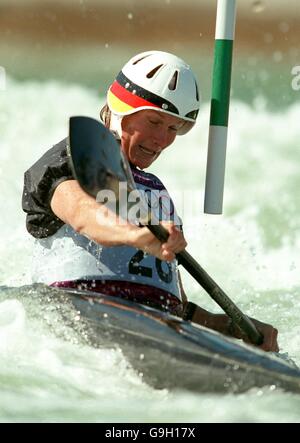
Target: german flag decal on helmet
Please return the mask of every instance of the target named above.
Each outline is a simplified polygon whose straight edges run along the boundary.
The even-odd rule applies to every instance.
[[[120,72],[116,79],[109,89],[107,98],[109,106],[114,112],[121,114],[129,113],[139,108],[155,108],[179,115],[179,111],[172,103],[145,89],[135,84],[131,81],[121,72]]]

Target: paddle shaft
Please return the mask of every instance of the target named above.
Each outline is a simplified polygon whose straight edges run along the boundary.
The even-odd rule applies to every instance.
[[[252,321],[244,314],[241,311],[227,295],[207,273],[186,250],[185,250],[175,255],[178,261],[195,279],[224,311],[240,328],[248,337],[253,344],[260,345],[263,341],[263,336],[256,328]],[[161,241],[166,242],[169,236],[168,232],[162,225],[147,225],[148,229]]]

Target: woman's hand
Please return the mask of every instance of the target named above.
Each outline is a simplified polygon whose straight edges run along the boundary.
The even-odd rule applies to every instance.
[[[243,334],[239,327],[238,327],[233,323],[232,319],[225,314],[214,314],[209,312],[198,306],[193,316],[192,321],[199,324],[215,330],[225,335],[244,340],[247,344],[253,344],[249,341],[248,337]],[[278,352],[279,350],[278,341],[277,343],[278,330],[271,325],[259,321],[255,319],[251,318],[258,331],[262,333],[264,337],[264,340],[262,344],[258,346],[261,349],[268,352]]]
[[[135,238],[132,244],[132,246],[142,250],[147,253],[155,256],[161,260],[171,261],[175,258],[175,254],[180,252],[186,248],[187,244],[181,231],[175,226],[173,222],[161,222],[162,226],[169,232],[169,237],[166,243],[161,243],[150,231],[147,227],[139,228],[135,233]]]
[[[270,352],[279,352],[279,348],[277,340],[278,334],[278,330],[272,326],[272,325],[261,322],[255,319],[251,318],[251,319],[253,323],[256,327],[258,331],[262,333],[264,338],[263,343],[258,347],[265,351]],[[242,337],[242,338],[246,343],[250,343],[248,338]]]

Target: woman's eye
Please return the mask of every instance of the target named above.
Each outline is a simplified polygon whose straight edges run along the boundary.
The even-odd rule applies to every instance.
[[[160,121],[150,120],[149,119],[149,123],[152,125],[156,126],[160,125],[161,122]],[[169,130],[177,132],[179,129],[179,127],[175,126],[169,126],[168,128]]]

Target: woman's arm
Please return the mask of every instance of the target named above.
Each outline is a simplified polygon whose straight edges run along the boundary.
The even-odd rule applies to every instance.
[[[163,260],[171,261],[175,258],[175,254],[185,248],[186,243],[182,234],[172,223],[163,223],[164,227],[169,231],[169,238],[167,242],[162,244],[154,236],[147,227],[141,228],[126,221],[121,219],[104,205],[96,202],[97,201],[83,191],[76,180],[68,180],[59,184],[55,190],[51,202],[51,208],[55,215],[65,223],[71,225],[75,231],[105,246],[128,245],[142,250]]]

